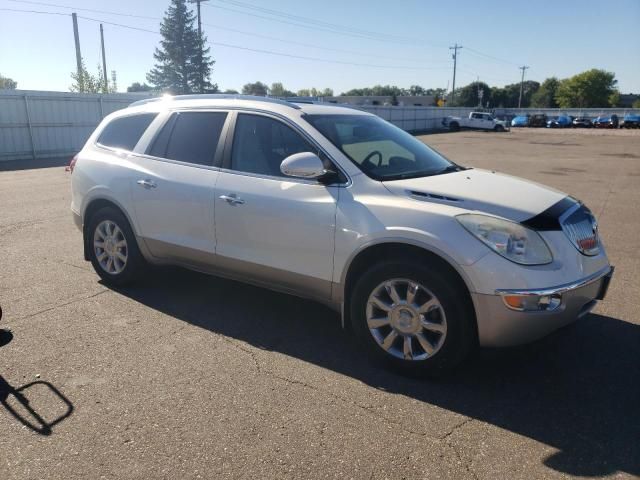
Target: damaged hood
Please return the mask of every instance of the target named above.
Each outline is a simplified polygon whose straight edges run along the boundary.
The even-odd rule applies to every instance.
[[[566,194],[534,182],[508,175],[480,169],[469,169],[463,171],[418,178],[383,182],[384,186],[394,194],[420,201],[451,205],[471,211],[499,216],[517,222],[521,222],[535,216],[566,197]]]

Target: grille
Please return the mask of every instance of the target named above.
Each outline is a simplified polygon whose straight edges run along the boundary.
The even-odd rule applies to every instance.
[[[572,209],[565,213],[561,219],[561,225],[563,230],[574,246],[582,253],[591,256],[596,255],[600,252],[596,220],[588,208],[581,204],[576,210]]]

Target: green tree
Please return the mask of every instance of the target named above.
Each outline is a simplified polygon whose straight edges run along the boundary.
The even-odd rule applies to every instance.
[[[560,82],[556,77],[551,77],[544,80],[537,92],[532,96],[531,103],[531,107],[542,108],[557,108],[558,104],[555,98]]]
[[[491,89],[485,82],[473,82],[456,91],[454,99],[454,106],[473,107],[478,106],[479,102],[478,92],[480,88],[483,92],[482,103],[485,104],[491,101]]]
[[[297,95],[295,93],[286,89],[281,82],[273,82],[269,90],[269,94],[273,96],[280,97],[293,97]]]
[[[162,38],[160,45],[155,51],[154,56],[156,63],[154,67],[147,75],[147,79],[152,86],[160,90],[166,90],[175,94],[183,94],[195,92],[217,92],[217,85],[210,83],[211,70],[214,62],[209,56],[209,48],[204,48],[205,38],[199,38],[197,30],[194,26],[195,16],[187,7],[186,0],[172,0],[159,27]]]
[[[606,107],[610,105],[610,97],[616,90],[617,81],[614,73],[599,69],[591,69],[561,81],[558,87],[555,98],[560,108],[589,108]]]
[[[259,81],[253,83],[249,83],[245,84],[242,88],[242,94],[249,95],[266,96],[269,90],[267,85]]]
[[[96,75],[91,74],[87,69],[83,60],[81,63],[81,72],[73,72],[70,74],[73,81],[72,85],[70,87],[70,92],[87,93],[116,93],[116,88],[113,82],[107,79],[107,85],[105,86],[102,67],[98,64]]]
[[[517,107],[520,96],[520,82],[512,84],[506,85],[503,87],[493,87],[491,88],[489,105],[495,107]],[[522,96],[521,105],[524,109],[530,106],[532,97],[540,89],[540,82],[529,80],[523,83],[522,88]],[[487,99],[483,98],[483,103],[487,105]]]
[[[308,88],[298,90],[297,96],[306,97],[329,97],[334,96],[334,91],[330,88],[325,88],[321,90],[314,87]]]
[[[141,84],[139,82],[135,82],[127,88],[127,92],[145,92],[152,91],[153,87],[145,83]]]
[[[638,99],[634,101],[632,105],[632,108],[636,109],[640,109],[640,99]]]
[[[233,89],[227,89],[223,92],[221,93],[228,94],[239,94],[239,92],[237,90]]]
[[[0,74],[0,89],[4,89],[13,90],[17,88],[17,82],[12,79],[8,77],[4,77],[4,76]]]
[[[411,85],[408,90],[408,95],[415,96],[422,96],[427,95],[427,91],[424,87],[417,85]]]

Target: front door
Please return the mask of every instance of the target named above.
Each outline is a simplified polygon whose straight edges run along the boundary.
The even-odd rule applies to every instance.
[[[340,187],[329,186],[313,181],[296,179],[284,176],[280,171],[280,163],[289,155],[306,151],[318,152],[301,134],[281,121],[267,115],[239,113],[235,124],[232,148],[225,169],[220,172],[216,188],[216,218],[217,260],[221,268],[248,279],[277,286],[290,291],[325,299],[330,298],[333,263],[336,206]]]

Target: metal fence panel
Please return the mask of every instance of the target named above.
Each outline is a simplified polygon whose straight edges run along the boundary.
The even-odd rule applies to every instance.
[[[9,90],[0,90],[0,160],[31,159],[42,159],[69,155],[79,150],[103,117],[114,111],[124,108],[133,102],[149,96],[148,94],[79,94],[75,93]]]
[[[70,155],[80,150],[92,132],[104,116],[126,107],[132,102],[152,96],[148,94],[84,94],[57,92],[10,90],[0,90],[0,160],[41,159]],[[467,117],[475,109],[463,107],[439,107],[360,105],[353,108],[373,113],[407,131],[416,132],[442,129],[442,119],[449,116]],[[519,114],[544,113],[548,115],[586,115],[592,117],[615,113],[622,118],[624,114],[634,111],[639,114],[639,109],[510,109],[500,108],[493,111],[497,116],[511,118]]]

